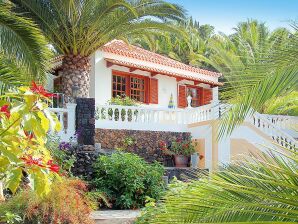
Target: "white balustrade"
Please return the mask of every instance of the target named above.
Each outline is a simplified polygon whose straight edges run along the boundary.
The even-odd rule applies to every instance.
[[[297,142],[292,136],[288,134],[278,126],[268,119],[267,115],[259,114],[260,113],[255,112],[252,116],[251,121],[252,124],[266,134],[271,137],[274,141],[283,146],[288,148],[293,149],[297,146]],[[270,115],[268,115],[268,116],[272,116]]]
[[[204,121],[212,119],[212,115],[211,104],[195,108],[178,109],[158,108],[139,106],[131,106],[109,105],[97,105],[96,114],[96,126],[100,128],[102,127],[109,128],[135,128],[147,130],[165,130],[169,131],[171,130],[176,131],[181,130],[187,125],[192,123]]]
[[[282,129],[291,129],[298,130],[298,117],[292,116],[276,115],[262,114],[263,118],[264,117],[273,124],[278,127]]]
[[[60,122],[62,127],[60,132],[58,134],[64,142],[65,141],[69,141],[70,138],[74,136],[75,132],[75,114],[76,104],[72,103],[66,103],[66,108],[50,108],[50,111],[56,114],[57,117]]]

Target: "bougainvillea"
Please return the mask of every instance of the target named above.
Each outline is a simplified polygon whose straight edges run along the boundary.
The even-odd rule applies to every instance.
[[[53,162],[49,152],[45,146],[47,133],[51,131],[55,132],[60,130],[60,124],[56,116],[49,110],[47,102],[49,101],[48,97],[54,96],[46,91],[43,87],[38,85],[33,82],[31,87],[21,87],[14,92],[10,92],[0,96],[0,181],[4,182],[5,186],[14,193],[17,189],[22,179],[24,174],[30,179],[30,187],[36,191],[40,195],[47,193],[50,189],[50,184],[54,178],[59,178],[59,167]]]

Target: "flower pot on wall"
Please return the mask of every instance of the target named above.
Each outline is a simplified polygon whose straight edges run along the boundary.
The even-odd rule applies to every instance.
[[[174,155],[175,165],[177,167],[187,167],[188,161],[188,156],[180,155]]]

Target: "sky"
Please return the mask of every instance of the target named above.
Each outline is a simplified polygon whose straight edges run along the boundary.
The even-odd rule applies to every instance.
[[[188,14],[198,21],[202,24],[209,24],[214,26],[216,31],[220,31],[229,34],[234,33],[232,28],[236,26],[238,22],[245,21],[248,19],[256,19],[265,23],[269,26],[270,30],[280,27],[285,27],[290,28],[289,22],[294,21],[298,21],[298,0],[168,0],[168,2],[176,3],[183,6],[187,10]]]

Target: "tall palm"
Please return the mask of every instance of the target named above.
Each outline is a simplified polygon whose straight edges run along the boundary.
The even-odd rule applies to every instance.
[[[265,25],[256,21],[249,21],[244,23],[240,23],[236,29],[236,33],[231,36],[220,35],[209,42],[212,53],[210,57],[204,60],[211,64],[223,74],[226,82],[221,95],[221,98],[232,104],[231,109],[223,116],[219,136],[231,133],[237,125],[241,124],[248,115],[254,110],[262,112],[265,104],[279,96],[285,95],[294,90],[297,86],[298,76],[297,63],[297,52],[298,40],[296,34],[291,34],[285,29],[278,29],[273,32],[269,32]]]
[[[277,152],[273,149],[268,153],[255,154],[243,159],[222,169],[199,181],[195,181],[187,185],[175,193],[167,195],[160,209],[146,215],[149,224],[184,223],[210,223],[215,224],[220,223],[249,224],[247,223],[264,224],[293,224],[298,222],[298,176],[297,172],[298,162],[298,155],[297,151],[289,151],[283,148],[277,148],[281,152]]]
[[[46,71],[48,68],[48,62],[50,55],[50,51],[47,46],[45,38],[41,32],[33,22],[22,17],[18,14],[12,12],[12,8],[11,6],[0,1],[0,86],[1,90],[14,85],[19,85],[30,82],[33,79],[41,82],[45,80],[46,75]]]
[[[175,29],[163,22],[167,21],[184,19],[184,10],[179,6],[167,3],[162,0],[62,0],[11,0],[24,12],[28,12],[30,17],[39,25],[51,43],[59,53],[64,55],[61,71],[63,83],[63,90],[66,95],[71,95],[71,87],[76,83],[80,88],[80,97],[88,97],[90,85],[90,62],[89,57],[98,49],[108,42],[116,38],[120,38],[162,29],[167,30]]]

